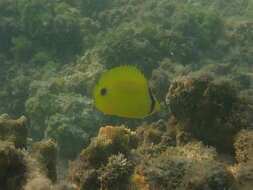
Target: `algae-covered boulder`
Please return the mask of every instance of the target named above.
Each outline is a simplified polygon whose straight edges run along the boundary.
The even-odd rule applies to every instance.
[[[235,139],[235,144],[234,142],[236,158],[238,162],[244,162],[253,161],[253,130],[243,130],[239,132]]]
[[[128,184],[130,177],[133,168],[131,162],[130,164],[129,160],[121,153],[117,155],[113,155],[108,159],[108,163],[100,169],[99,179],[100,183],[101,189],[110,190],[119,190],[117,189],[123,190],[127,190],[128,188],[126,184]]]
[[[185,75],[189,73],[191,69],[190,70],[190,66],[185,66],[178,64],[177,64],[170,59],[166,58],[160,62],[158,67],[152,70],[152,76],[150,80],[150,84],[154,93],[155,93],[159,101],[164,101],[165,98],[169,88],[171,81],[172,81],[177,77]]]
[[[119,153],[126,155],[130,152],[131,149],[137,146],[135,133],[128,129],[122,126],[118,127],[111,126],[101,127],[100,129],[97,137],[93,138],[89,146],[81,152],[80,157],[82,157],[89,163],[94,167],[101,166],[101,164],[106,163],[109,157],[112,155]]]
[[[43,168],[44,172],[45,170],[46,175],[52,182],[56,182],[57,178],[56,168],[57,154],[57,147],[55,143],[50,139],[48,140],[44,140],[33,144],[33,149],[35,153],[35,157]]]
[[[252,124],[250,116],[253,112],[251,104],[248,100],[239,97],[237,89],[228,81],[222,80],[214,80],[211,76],[205,75],[200,75],[196,76],[192,76],[182,77],[174,81],[171,85],[166,99],[169,106],[178,123],[176,127],[185,133],[204,142],[206,144],[215,146],[219,150],[232,151],[234,139],[235,135],[243,128],[249,128]]]
[[[162,153],[148,159],[148,155],[144,155],[140,162],[141,162],[135,169],[135,174],[134,178],[139,178],[139,187],[142,183],[142,189],[171,190],[171,189],[178,190],[200,190],[220,190],[229,189],[231,190],[235,188],[235,183],[232,176],[226,168],[226,166],[217,160],[217,155],[215,149],[206,147],[202,144],[197,142],[198,143],[189,143],[184,146],[172,147],[168,147],[166,151],[162,152]],[[132,183],[136,186],[138,181],[135,179]]]
[[[30,155],[27,151],[15,148],[14,143],[6,141],[0,141],[0,169],[1,167],[0,174],[0,189],[7,190],[31,190],[35,189],[42,190],[53,190],[52,182],[47,176],[48,171],[45,171],[44,164]]]
[[[253,181],[253,162],[251,161],[250,161],[246,163],[242,163],[236,164],[230,167],[229,168],[234,177],[237,184],[239,190],[248,190],[252,189]]]
[[[167,102],[169,105],[173,114],[175,115],[177,119],[186,122],[197,122],[199,121],[208,123],[214,119],[218,117],[226,117],[232,110],[232,105],[238,101],[236,89],[228,82],[224,81],[214,81],[211,76],[205,75],[201,75],[199,76],[192,76],[182,77],[172,83],[170,87],[169,91],[167,95]]]
[[[64,181],[60,182],[60,183],[55,185],[53,190],[77,190],[77,187],[65,181]]]
[[[25,155],[20,151],[16,149],[15,148],[14,144],[10,142],[6,142],[0,141],[0,169],[1,167],[0,174],[0,187],[3,189],[13,190],[17,190],[21,189],[22,185],[24,185],[26,181],[27,164],[25,159]]]
[[[15,120],[10,119],[8,115],[6,114],[4,114],[0,116],[0,139],[4,141],[9,141],[14,143],[16,148],[26,148],[27,142],[27,136],[28,132],[27,123],[27,119],[25,116],[21,116],[19,119]]]
[[[90,145],[82,151],[78,158],[71,165],[69,171],[69,178],[70,182],[74,184],[82,190],[88,189],[92,189],[96,190],[103,186],[105,190],[109,188],[113,185],[112,183],[118,180],[122,179],[127,181],[128,176],[131,169],[131,164],[127,162],[127,158],[131,150],[137,146],[137,141],[135,133],[131,131],[125,127],[121,126],[107,126],[101,128],[97,137],[94,137],[91,141]],[[122,187],[119,183],[117,187]],[[119,156],[112,156],[117,155]]]
[[[54,190],[53,187],[53,185],[51,181],[47,178],[43,176],[39,176],[41,177],[37,177],[29,181],[28,182],[23,188],[25,189],[23,190],[35,190],[33,189],[40,190]]]
[[[167,123],[163,120],[159,120],[156,122],[154,122],[150,124],[146,123],[144,123],[137,128],[136,130],[136,134],[138,138],[139,144],[148,145],[154,145],[159,144],[162,140],[163,136],[166,131],[167,125],[166,127]]]

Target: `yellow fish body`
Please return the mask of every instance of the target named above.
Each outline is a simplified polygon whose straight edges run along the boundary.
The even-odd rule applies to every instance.
[[[148,116],[160,109],[160,105],[157,100],[152,93],[148,85],[148,82],[145,77],[136,67],[132,66],[120,66],[112,69],[103,74],[94,89],[93,92],[94,103],[97,109],[98,109],[106,114],[129,118],[143,118]]]

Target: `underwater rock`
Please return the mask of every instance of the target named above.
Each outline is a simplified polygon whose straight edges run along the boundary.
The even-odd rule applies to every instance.
[[[34,190],[32,189],[41,190],[51,190],[52,185],[50,179],[47,178],[45,172],[40,168],[42,168],[41,164],[35,159],[30,156],[27,151],[15,148],[14,143],[7,141],[0,141],[0,169],[1,167],[0,174],[0,189],[7,190]]]
[[[24,190],[54,190],[53,187],[52,183],[51,183],[50,179],[46,178],[43,176],[39,177],[37,177],[28,182],[24,187]]]
[[[14,143],[16,148],[26,148],[27,144],[27,129],[26,122],[27,124],[27,119],[25,116],[21,116],[19,119],[15,120],[10,119],[8,115],[6,114],[2,114],[0,117],[0,139],[4,141],[9,141]]]
[[[230,167],[229,168],[234,177],[237,184],[239,190],[248,190],[252,189],[253,183],[253,162],[251,161],[250,161],[246,163],[240,163]]]
[[[98,136],[92,139],[90,145],[82,151],[77,159],[71,165],[69,171],[69,181],[73,184],[75,184],[78,188],[82,190],[89,189],[98,189],[100,184],[99,177],[99,173],[98,169],[104,164],[108,163],[108,168],[110,165],[107,160],[111,160],[115,157],[109,159],[111,156],[120,153],[127,155],[131,149],[137,146],[135,133],[126,128],[122,126],[116,127],[111,126],[102,127],[99,131]],[[102,181],[106,179],[102,177]]]
[[[129,190],[151,190],[150,187],[150,186],[146,181],[145,177],[138,174],[135,174],[131,176],[129,183]]]
[[[24,154],[19,150],[15,149],[14,145],[12,142],[8,142],[8,141],[4,142],[0,141],[0,185],[1,189],[16,190],[21,190],[22,185],[25,184],[26,180],[27,165]]]
[[[211,190],[237,190],[237,183],[235,176],[228,167],[231,162],[226,161],[221,155],[216,152],[215,148],[205,146],[203,143],[196,140],[190,142],[178,145],[174,144],[173,146],[166,144],[163,137],[167,138],[167,127],[160,121],[149,125],[144,123],[135,133],[122,126],[107,126],[100,129],[98,136],[92,139],[90,145],[85,149],[82,152],[76,160],[72,162],[69,171],[68,181],[70,186],[79,190],[84,190],[88,189],[97,190],[116,190],[120,189],[125,190]],[[153,137],[153,132],[159,133],[159,142]],[[169,125],[177,124],[177,119]],[[145,135],[145,126],[147,131],[152,131]],[[182,137],[177,137],[179,142]]]
[[[69,177],[68,177],[71,184],[74,184],[77,188],[79,190],[84,190],[88,189],[99,190],[99,185],[98,172],[96,169],[92,169],[88,164],[83,161],[79,159],[80,160],[75,160],[71,165],[69,171]]]
[[[230,113],[232,109],[232,105],[237,101],[237,92],[231,85],[231,84],[225,81],[221,81],[216,84],[214,80],[210,76],[206,75],[191,77],[182,77],[172,83],[166,98],[166,100],[170,107],[172,112],[178,120],[185,122],[189,122],[198,120],[202,119],[203,121],[207,123],[219,116],[223,116],[224,117]]]
[[[236,158],[238,162],[244,162],[253,161],[253,130],[241,130],[237,136],[236,136],[234,145],[235,149]]]
[[[51,184],[50,180],[46,177],[44,173],[41,169],[41,165],[37,161],[30,157],[26,151],[18,149],[16,149],[13,143],[8,141],[4,142],[1,141],[0,144],[0,187],[1,190],[30,190],[35,189],[42,190],[47,189],[45,190],[50,190]]]
[[[86,159],[92,166],[97,167],[104,163],[106,163],[108,159],[110,156],[119,153],[123,153],[121,154],[127,155],[131,149],[137,146],[135,133],[126,128],[122,126],[117,127],[117,126],[114,127],[112,126],[101,127],[100,129],[97,137],[93,138],[90,144],[87,148],[83,150],[80,156]]]
[[[121,126],[107,126],[103,127],[99,130],[98,136],[93,138],[89,146],[82,151],[79,156],[71,165],[69,171],[69,179],[71,183],[75,185],[82,190],[89,189],[99,189],[100,185],[99,174],[100,176],[99,168],[104,165],[107,167],[111,166],[108,161],[111,160],[111,162],[114,158],[109,159],[112,155],[116,155],[120,153],[127,157],[131,149],[136,147],[138,143],[137,142],[136,134],[125,127]],[[102,177],[103,180],[107,179]],[[102,172],[104,176],[106,174]]]
[[[153,144],[153,145],[158,144],[161,142],[163,134],[166,130],[166,122],[163,120],[159,120],[156,122],[154,122],[150,124],[144,123],[136,129],[136,135],[138,138],[139,144],[143,143],[148,145]]]
[[[135,169],[137,174],[141,180],[145,185],[146,189],[165,190],[177,189],[179,190],[183,189],[192,190],[222,190],[227,189],[231,190],[235,188],[235,183],[231,174],[227,170],[225,165],[221,163],[216,160],[216,151],[212,148],[208,148],[204,146],[200,143],[189,143],[184,146],[170,147],[165,151],[158,156],[147,159],[144,155],[141,162]]]
[[[44,172],[45,170],[46,175],[52,182],[56,182],[57,178],[56,168],[57,152],[57,147],[55,143],[50,139],[48,140],[41,141],[33,144],[33,148],[35,152],[35,156],[39,162],[43,167]]]
[[[55,185],[54,188],[54,190],[77,190],[77,188],[73,185],[69,183],[65,182],[60,182],[60,183]]]
[[[157,68],[152,70],[152,76],[150,82],[151,87],[154,93],[160,101],[165,99],[167,93],[170,85],[170,81],[173,81],[176,77],[185,75],[190,72],[190,68],[189,66],[185,66],[178,64],[174,63],[174,62],[167,58],[165,58],[160,62],[158,67]]]
[[[214,80],[211,76],[205,75],[200,75],[198,76],[192,76],[182,77],[176,80],[171,84],[166,100],[173,114],[177,121],[177,127],[182,128],[176,132],[182,131],[186,134],[204,142],[206,144],[214,146],[219,150],[233,152],[233,143],[235,135],[243,128],[248,128],[252,125],[250,119],[249,113],[253,114],[253,110],[248,102],[241,98],[240,98],[236,89],[230,82],[222,80]]]
[[[161,142],[162,132],[158,130],[154,129],[152,129],[144,131],[144,143],[151,144],[159,144]]]
[[[100,171],[99,177],[100,183],[100,189],[103,190],[119,190],[117,189],[123,190],[127,190],[127,185],[129,181],[129,178],[133,168],[132,165],[123,154],[119,153],[121,154],[116,155],[112,155],[108,160],[108,161],[107,165],[101,168]]]

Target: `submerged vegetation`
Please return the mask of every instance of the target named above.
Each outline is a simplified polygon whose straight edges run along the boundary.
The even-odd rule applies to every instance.
[[[252,129],[253,81],[253,0],[247,0],[118,0],[0,0],[0,7],[0,189],[17,190],[45,189],[50,190],[172,190],[250,190],[252,186],[252,177],[253,133]],[[161,104],[161,111],[144,120],[119,118],[103,114],[95,109],[92,100],[92,91],[100,74],[107,70],[119,65],[132,65],[142,70],[148,79],[153,92]],[[70,165],[64,164],[67,160],[74,160]]]

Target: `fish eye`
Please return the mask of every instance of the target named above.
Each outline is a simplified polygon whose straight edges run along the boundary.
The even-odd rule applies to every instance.
[[[107,94],[107,89],[106,88],[102,88],[100,91],[100,94],[103,96]]]

